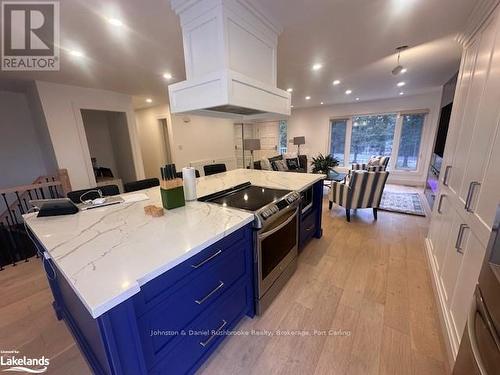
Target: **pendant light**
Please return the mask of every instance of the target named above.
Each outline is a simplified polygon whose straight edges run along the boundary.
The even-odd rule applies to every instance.
[[[407,49],[409,47],[406,45],[402,46],[400,46],[396,48],[396,52],[398,53],[397,60],[397,66],[392,70],[392,74],[396,76],[402,73],[402,72],[404,68],[400,63],[400,54],[402,51]]]

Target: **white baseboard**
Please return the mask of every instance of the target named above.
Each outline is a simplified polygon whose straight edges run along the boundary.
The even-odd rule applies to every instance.
[[[428,265],[431,271],[432,281],[432,285],[436,302],[437,301],[439,317],[448,359],[448,363],[451,369],[453,368],[459,345],[459,339],[453,333],[454,331],[452,322],[446,306],[446,301],[444,295],[444,290],[439,280],[438,270],[433,254],[431,241],[427,238],[425,238],[426,257]]]

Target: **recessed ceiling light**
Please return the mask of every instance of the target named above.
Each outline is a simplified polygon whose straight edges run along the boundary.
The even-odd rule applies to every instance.
[[[345,91],[345,94],[350,95],[352,92],[353,91],[349,89]]]
[[[82,57],[84,56],[83,52],[76,50],[71,50],[70,49],[69,54],[76,57]]]
[[[288,88],[286,91],[290,93],[293,92],[293,88]]]
[[[400,92],[399,95],[404,95],[404,92]]]
[[[402,75],[403,74],[407,72],[407,68],[403,68],[401,71]]]
[[[313,65],[312,68],[312,69],[316,71],[317,70],[321,69],[322,68],[322,64],[318,63],[317,63]]]
[[[172,79],[172,75],[169,73],[165,73],[164,75],[163,73],[163,78],[166,78],[164,79],[168,80]]]
[[[121,20],[114,18],[108,18],[107,20],[111,25],[119,27],[123,26],[123,22]]]
[[[321,105],[325,104],[323,103],[325,102],[320,102]]]
[[[399,82],[397,84],[398,87],[401,87],[405,86],[406,83],[403,81]]]
[[[358,101],[361,99],[358,97],[357,96],[355,100]]]
[[[334,80],[333,83],[333,85],[339,85],[340,84],[340,80]]]
[[[306,100],[310,100],[312,98],[310,96],[306,96],[305,98]]]
[[[147,98],[146,101],[147,103],[151,103],[154,101],[150,98]]]

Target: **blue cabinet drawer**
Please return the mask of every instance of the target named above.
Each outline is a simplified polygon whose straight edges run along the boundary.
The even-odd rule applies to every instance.
[[[316,222],[317,212],[318,211],[314,210],[309,212],[306,216],[301,217],[300,228],[300,241],[299,241],[301,246],[313,236],[315,232],[317,224]]]
[[[205,271],[179,288],[160,303],[139,318],[138,325],[144,353],[148,367],[152,366],[160,356],[172,349],[170,344],[174,343],[178,336],[174,333],[184,328],[225,292],[239,279],[243,277],[247,270],[251,267],[245,254],[245,243],[238,243],[231,248],[231,250]]]
[[[219,241],[170,270],[147,283],[141,287],[141,292],[134,297],[134,303],[137,315],[140,316],[167,297],[181,286],[221,262],[225,256],[235,250],[245,246],[252,241],[249,225],[231,234]]]
[[[252,285],[245,280],[241,280],[236,284],[218,301],[214,304],[201,316],[185,329],[185,333],[172,350],[162,358],[158,364],[149,372],[152,374],[179,374],[194,373],[217,346],[225,337],[223,332],[234,328],[234,327],[247,311],[247,301],[252,295]]]

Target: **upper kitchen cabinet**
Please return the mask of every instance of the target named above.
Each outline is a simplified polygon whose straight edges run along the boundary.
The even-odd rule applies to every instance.
[[[463,189],[464,181],[464,177],[469,157],[468,150],[476,146],[472,144],[472,136],[477,125],[480,126],[477,120],[481,117],[478,116],[480,107],[484,96],[484,90],[486,85],[495,35],[495,24],[491,23],[483,32],[478,41],[470,46],[472,55],[476,55],[476,61],[475,66],[472,72],[471,81],[463,108],[463,115],[459,128],[458,139],[449,178],[449,186],[453,193],[457,194],[457,198],[464,204],[467,199],[467,188]]]

